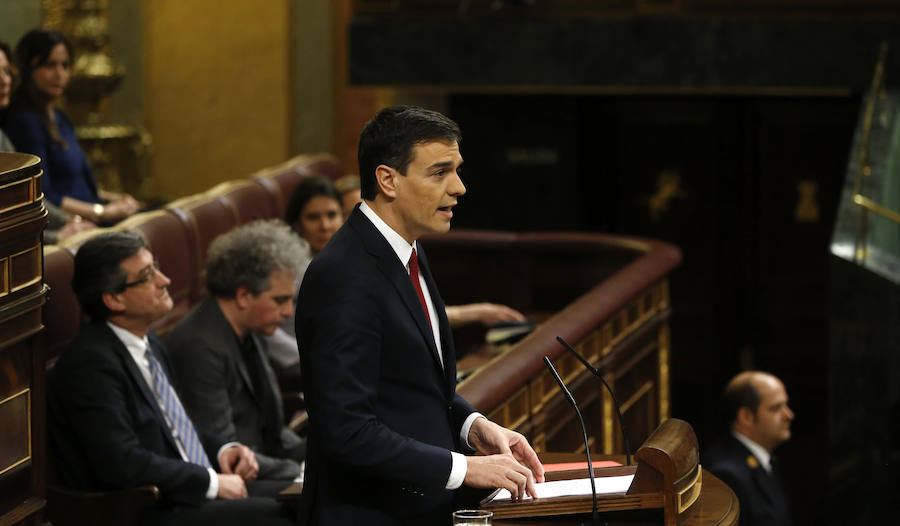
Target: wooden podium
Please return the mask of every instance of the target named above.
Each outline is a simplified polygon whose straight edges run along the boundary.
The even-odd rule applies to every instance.
[[[598,495],[598,510],[602,512],[621,512],[629,510],[662,510],[664,525],[671,526],[692,524],[737,524],[739,513],[738,501],[730,489],[700,466],[696,436],[688,423],[677,419],[669,419],[658,427],[635,454],[637,465],[595,469],[595,478],[634,474],[633,482],[625,494]],[[493,511],[495,520],[505,524],[503,519],[547,517],[590,513],[592,509],[591,495],[548,498],[516,503],[510,502],[484,503],[483,508]],[[562,480],[589,477],[587,469],[548,473],[547,480]],[[705,496],[709,506],[700,506],[701,496]],[[629,522],[626,514],[618,513],[625,523]],[[566,459],[583,458],[579,455],[567,455]],[[704,488],[704,482],[712,482],[709,488]],[[551,523],[565,523],[568,521],[556,521]]]

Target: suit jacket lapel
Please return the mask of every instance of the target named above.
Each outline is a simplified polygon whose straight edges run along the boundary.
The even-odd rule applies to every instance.
[[[231,356],[231,361],[236,365],[238,372],[248,391],[258,403],[259,397],[250,378],[241,350],[241,346],[236,337],[234,330],[226,318],[214,298],[210,297],[205,300],[206,304],[204,308],[206,315],[209,319],[209,324],[212,328],[210,335],[219,335],[219,340],[218,344],[226,350]]]
[[[111,341],[114,351],[122,362],[126,371],[131,377],[146,401],[156,416],[159,424],[164,430],[164,435],[174,450],[179,450],[165,416],[160,408],[157,397],[148,384],[133,358],[119,338],[104,324],[103,327]],[[166,366],[166,359],[158,347],[157,343],[151,338],[151,350],[162,366],[171,384],[171,377]]]
[[[442,368],[432,330],[428,323],[409,275],[391,247],[374,225],[356,208],[349,218],[351,225],[360,234],[369,253],[376,257],[378,267],[385,276],[392,284],[405,305],[416,324],[432,355],[435,365]],[[429,284],[429,291],[433,290]]]
[[[254,334],[250,336],[252,337],[255,345],[255,351],[258,355],[258,357],[263,368],[262,372],[265,378],[263,380],[268,387],[273,396],[272,405],[274,410],[275,416],[276,429],[280,430],[283,419],[283,412],[282,401],[280,393],[280,387],[278,383],[276,375],[270,365],[265,350],[267,345],[263,339]],[[262,392],[259,396],[262,397]]]
[[[764,495],[771,505],[777,506],[779,500],[776,494],[777,491],[774,476],[768,473],[763,466],[760,460],[736,438],[732,437],[733,442],[743,455],[748,456],[752,456],[756,461],[757,466],[751,469],[754,484],[758,486],[762,495]]]
[[[443,370],[449,386],[454,386],[456,377],[456,364],[454,343],[452,333],[446,313],[446,307],[438,291],[436,284],[430,271],[430,267],[424,249],[420,243],[418,243],[419,265],[427,286],[437,315],[443,354]]]
[[[774,506],[778,506],[778,498],[776,494],[776,482],[773,475],[769,474],[761,465],[754,470],[754,482],[759,486],[761,493],[765,495],[766,499]]]

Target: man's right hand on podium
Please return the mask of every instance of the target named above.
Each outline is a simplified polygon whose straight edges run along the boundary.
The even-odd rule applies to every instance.
[[[484,456],[467,456],[467,471],[464,480],[465,485],[478,488],[501,488],[509,490],[513,500],[520,501],[526,494],[537,499],[534,484],[534,479],[531,470],[518,462],[511,454],[495,454]]]

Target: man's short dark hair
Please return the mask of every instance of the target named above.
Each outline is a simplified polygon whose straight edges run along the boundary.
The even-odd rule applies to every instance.
[[[104,303],[102,296],[107,293],[116,293],[124,291],[127,280],[127,272],[121,268],[121,262],[137,253],[148,244],[141,234],[131,231],[120,231],[103,233],[92,237],[79,248],[74,259],[74,269],[72,281],[72,288],[84,312],[96,321],[106,319],[110,312]]]
[[[759,392],[753,384],[753,375],[748,375],[739,381],[733,381],[728,384],[723,394],[723,422],[728,429],[736,421],[738,413],[741,408],[748,408],[755,414],[761,402],[761,397]]]
[[[395,106],[382,109],[366,124],[361,133],[358,150],[358,159],[360,174],[361,198],[369,200],[374,199],[377,192],[377,184],[374,172],[379,165],[386,165],[405,175],[409,164],[412,160],[414,146],[431,141],[461,142],[461,133],[457,124],[440,113],[418,107],[404,106]]]

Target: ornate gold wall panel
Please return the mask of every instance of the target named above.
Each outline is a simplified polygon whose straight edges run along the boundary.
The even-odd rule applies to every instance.
[[[209,0],[154,0],[142,3],[144,58],[143,76],[146,125],[153,136],[155,153],[151,160],[150,177],[159,194],[171,198],[201,191],[221,182],[282,162],[289,157],[290,103],[290,11],[289,0],[275,0],[263,2],[224,2]]]

